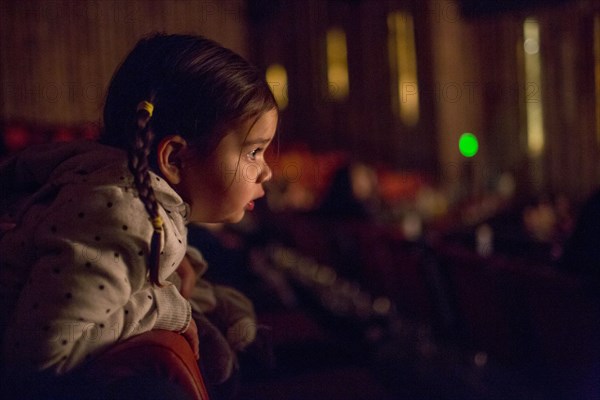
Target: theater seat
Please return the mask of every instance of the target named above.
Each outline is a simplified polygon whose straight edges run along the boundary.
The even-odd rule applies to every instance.
[[[96,359],[82,371],[87,381],[102,389],[118,387],[123,388],[123,382],[143,382],[148,384],[138,385],[136,390],[143,391],[145,386],[150,390],[158,387],[160,391],[171,386],[177,398],[187,398],[197,400],[208,400],[208,393],[193,352],[184,337],[174,332],[162,330],[155,330],[134,337],[114,347]]]

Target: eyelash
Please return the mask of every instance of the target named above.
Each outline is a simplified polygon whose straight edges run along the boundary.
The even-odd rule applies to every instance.
[[[252,160],[255,160],[257,155],[262,152],[263,149],[261,148],[257,148],[248,153],[248,157]]]

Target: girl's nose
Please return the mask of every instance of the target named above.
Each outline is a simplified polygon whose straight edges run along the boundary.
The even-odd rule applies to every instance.
[[[265,183],[272,179],[272,171],[271,169],[266,162],[265,162],[258,178],[257,183]]]

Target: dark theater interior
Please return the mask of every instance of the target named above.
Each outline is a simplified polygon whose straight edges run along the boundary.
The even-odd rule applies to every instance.
[[[128,348],[127,356],[99,356],[104,365],[94,369],[96,387],[123,377],[134,381],[113,398],[146,398],[258,400],[600,400],[600,0],[0,0],[0,162],[35,145],[97,139],[103,130],[102,112],[112,74],[140,38],[155,32],[201,34],[242,55],[263,73],[280,110],[276,136],[265,155],[272,172],[263,197],[239,223],[188,224],[188,243],[200,249],[209,266],[204,278],[213,283],[235,288],[252,301],[256,315],[256,340],[237,353],[233,375],[224,383],[212,386],[182,343],[162,341],[161,351],[144,344]],[[12,228],[3,222],[5,209],[0,209],[0,240]],[[94,398],[95,388],[87,387],[71,398]],[[3,201],[12,195],[1,174]],[[29,396],[13,388],[9,394],[16,399]],[[5,272],[0,270],[0,288],[8,284]],[[154,390],[158,375],[169,383]],[[2,371],[12,371],[12,365],[3,358]]]

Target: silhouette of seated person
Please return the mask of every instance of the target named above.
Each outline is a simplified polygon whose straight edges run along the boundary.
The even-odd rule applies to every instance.
[[[348,163],[340,168],[334,175],[329,188],[319,206],[312,215],[317,218],[320,229],[314,234],[319,236],[324,245],[319,253],[329,263],[335,268],[336,272],[348,279],[360,282],[364,278],[364,269],[361,258],[362,235],[371,229],[371,224],[377,216],[378,207],[377,182],[375,173],[369,166],[359,163]]]
[[[598,190],[586,201],[581,210],[573,232],[565,244],[561,258],[559,260],[559,267],[564,271],[572,273],[579,276],[584,279],[595,287],[600,289],[600,190]]]
[[[326,217],[363,220],[375,217],[378,209],[377,177],[375,171],[370,167],[362,163],[353,162],[345,165],[338,170],[334,175],[331,184],[322,201],[316,211],[318,215]]]

